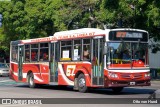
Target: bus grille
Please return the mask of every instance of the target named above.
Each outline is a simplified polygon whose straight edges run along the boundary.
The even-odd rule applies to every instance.
[[[122,73],[120,74],[121,78],[130,79],[137,79],[142,78],[142,74],[137,73],[133,74],[126,73]]]

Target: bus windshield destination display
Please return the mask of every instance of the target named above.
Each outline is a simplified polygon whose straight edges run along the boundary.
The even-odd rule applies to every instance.
[[[117,32],[116,35],[116,37],[127,38],[142,38],[142,33],[134,32]]]
[[[109,34],[109,40],[121,40],[132,41],[136,41],[141,40],[139,41],[147,42],[148,41],[148,37],[146,32],[142,32],[132,31],[111,31]]]

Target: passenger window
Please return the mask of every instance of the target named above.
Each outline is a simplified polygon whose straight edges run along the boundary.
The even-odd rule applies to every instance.
[[[72,50],[72,41],[61,41],[61,60],[71,60]]]
[[[25,62],[29,62],[30,60],[30,45],[25,45]]]
[[[38,44],[32,44],[31,47],[31,61],[38,61]]]
[[[90,60],[90,52],[91,46],[90,48],[91,44],[90,46],[91,40],[92,39],[83,39],[83,60]]]
[[[40,46],[40,61],[48,61],[49,59],[49,47],[48,43],[41,43]]]
[[[16,61],[18,61],[17,57],[18,59],[18,46],[13,45],[12,48],[12,61],[18,62]]]
[[[82,48],[81,44],[81,40],[74,40],[74,45],[73,56],[73,60],[80,60],[80,59],[81,53],[80,55],[81,51],[81,46]]]

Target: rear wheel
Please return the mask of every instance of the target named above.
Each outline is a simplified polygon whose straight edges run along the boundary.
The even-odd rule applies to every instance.
[[[123,87],[115,87],[111,89],[114,91],[112,92],[116,93],[120,93],[123,89]]]
[[[36,86],[36,84],[34,82],[34,78],[33,73],[30,73],[28,76],[28,83],[30,88],[35,88]]]
[[[86,85],[86,80],[84,74],[80,74],[78,77],[78,81],[77,79],[78,84],[78,88],[79,92],[84,92],[82,93],[87,92],[88,88]]]

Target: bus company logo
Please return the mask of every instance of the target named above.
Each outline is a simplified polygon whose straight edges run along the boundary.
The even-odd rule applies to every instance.
[[[130,77],[132,79],[134,79],[134,75],[131,74]]]
[[[12,104],[11,101],[11,99],[2,99],[2,104]]]

